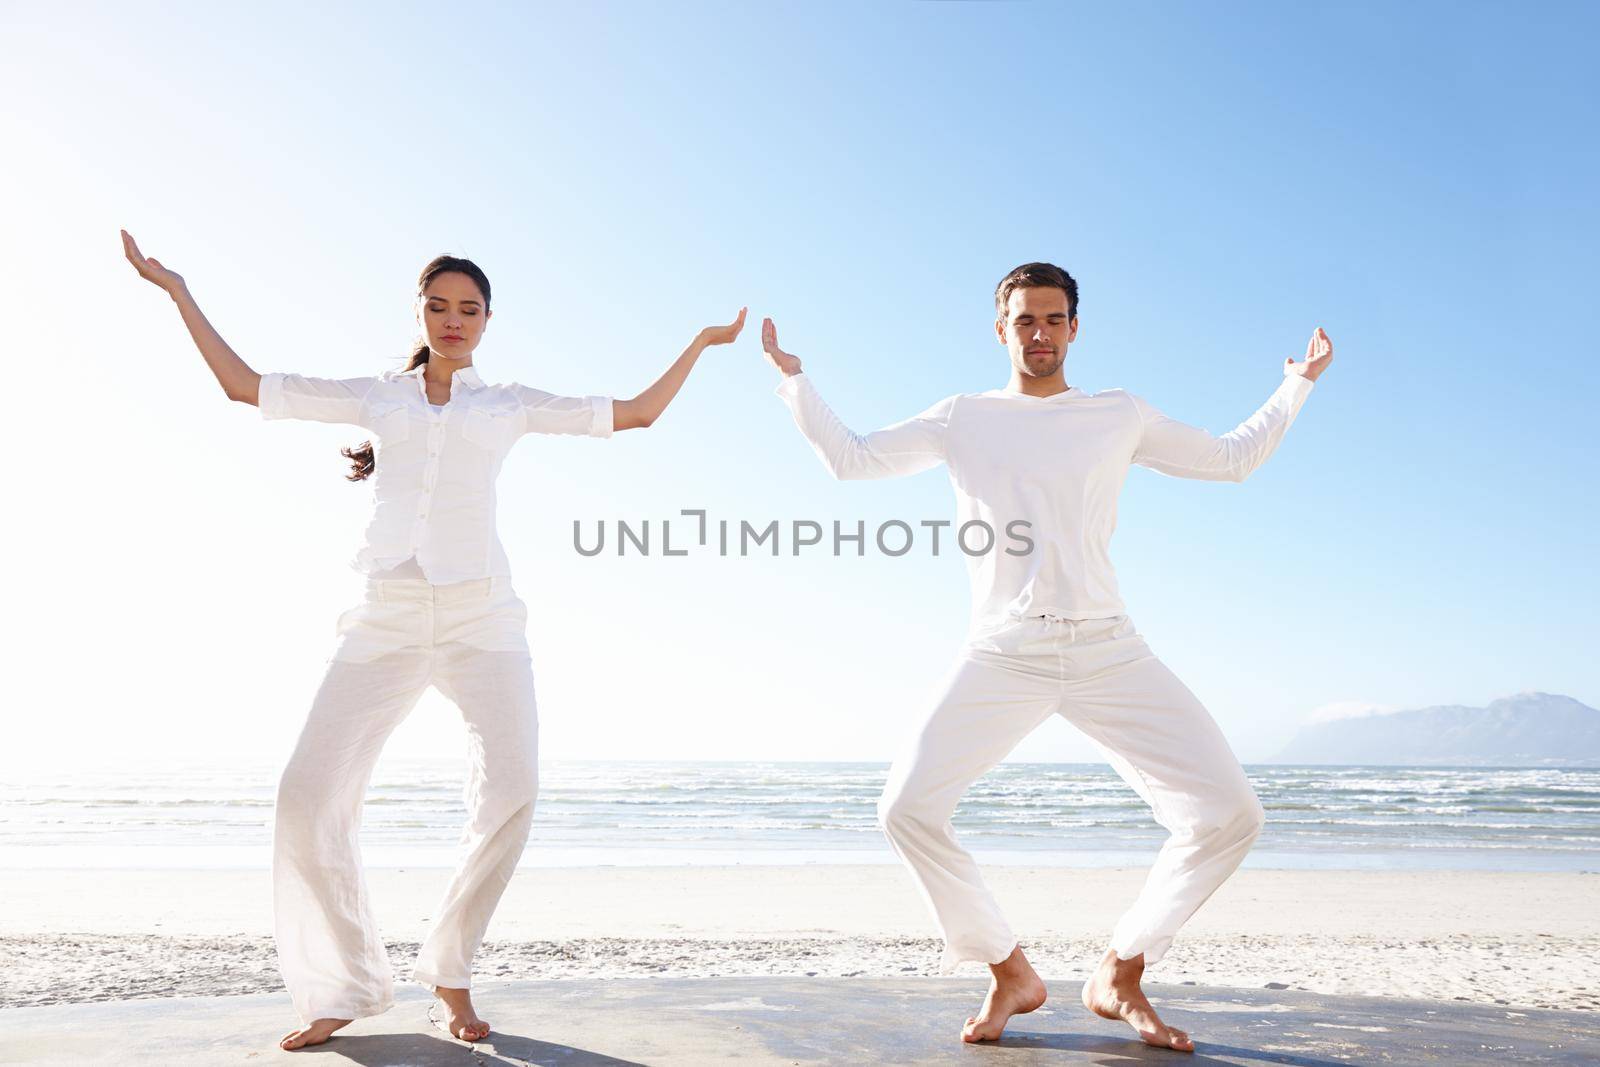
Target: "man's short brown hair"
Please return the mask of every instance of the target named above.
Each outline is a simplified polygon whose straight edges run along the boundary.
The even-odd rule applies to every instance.
[[[1053,264],[1042,262],[1032,262],[1020,266],[1009,272],[999,284],[996,291],[997,317],[1003,321],[1007,318],[1010,294],[1016,289],[1051,287],[1063,289],[1067,296],[1069,322],[1077,316],[1078,306],[1078,285],[1069,273]]]

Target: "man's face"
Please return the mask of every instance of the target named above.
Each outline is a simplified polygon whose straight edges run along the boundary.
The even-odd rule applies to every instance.
[[[1048,379],[1059,371],[1065,359],[1068,345],[1075,340],[1078,324],[1075,316],[1069,323],[1067,293],[1055,287],[1016,288],[1010,293],[1005,319],[996,321],[996,330],[999,341],[1007,346],[1012,365],[1023,376]]]

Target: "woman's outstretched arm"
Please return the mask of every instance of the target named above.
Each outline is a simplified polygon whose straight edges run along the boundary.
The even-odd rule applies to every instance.
[[[256,405],[258,401],[261,375],[254,371],[236,354],[204,316],[180,275],[161,265],[159,261],[142,255],[130,234],[123,229],[121,235],[126,256],[141,276],[166,292],[176,305],[195,343],[229,399]]]
[[[742,307],[736,318],[730,325],[704,328],[677,359],[652,385],[630,400],[613,400],[613,427],[617,430],[650,426],[676,395],[703,350],[710,346],[730,343],[737,338],[743,326],[747,309]]]

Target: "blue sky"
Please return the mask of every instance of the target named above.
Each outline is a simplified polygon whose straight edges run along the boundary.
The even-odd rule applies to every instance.
[[[223,398],[169,304],[121,260],[118,227],[187,278],[202,307],[252,367],[334,377],[381,373],[406,355],[415,272],[442,250],[473,257],[492,277],[496,316],[474,360],[485,377],[563,392],[628,395],[647,385],[701,328],[749,304],[753,325],[736,346],[709,351],[666,418],[608,441],[524,438],[501,476],[501,530],[530,619],[546,757],[891,758],[925,711],[960,642],[969,600],[960,558],[584,559],[571,550],[572,520],[669,518],[689,506],[735,521],[949,519],[952,495],[943,470],[893,482],[833,483],[792,425],[758,347],[765,314],[843,419],[862,432],[915,413],[946,394],[1004,385],[1008,364],[991,331],[993,285],[1020,261],[1050,259],[1079,279],[1081,332],[1067,359],[1069,383],[1137,391],[1170,415],[1223,433],[1253,412],[1320,324],[1337,354],[1278,453],[1242,486],[1130,472],[1113,552],[1128,609],[1153,648],[1208,705],[1246,761],[1267,758],[1310,713],[1333,704],[1476,703],[1535,688],[1598,704],[1594,335],[1587,319],[1596,227],[1592,7],[1452,5],[998,5],[305,6],[259,9],[11,6],[0,26],[27,46],[0,73],[9,108],[3,271],[23,357],[7,432],[26,508],[4,533],[28,653],[12,678],[26,716],[14,755],[70,732],[86,755],[283,751],[291,744],[359,578],[345,566],[365,523],[368,489],[343,483],[336,448],[361,438],[353,427],[273,422]],[[432,694],[390,745],[400,755],[460,745],[454,713]],[[1016,758],[1093,758],[1068,727],[1051,723]]]

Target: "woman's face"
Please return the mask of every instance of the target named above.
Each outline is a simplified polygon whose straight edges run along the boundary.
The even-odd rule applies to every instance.
[[[484,305],[484,296],[469,275],[448,270],[436,275],[427,286],[418,301],[417,316],[433,356],[451,360],[466,360],[478,345],[491,313]]]

